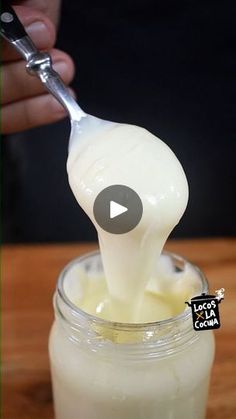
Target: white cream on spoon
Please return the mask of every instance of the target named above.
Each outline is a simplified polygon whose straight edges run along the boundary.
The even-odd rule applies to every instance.
[[[78,202],[93,222],[97,230],[109,292],[112,298],[112,306],[113,314],[119,316],[119,321],[135,321],[139,310],[147,283],[151,276],[156,258],[158,257],[168,236],[181,217],[186,207],[188,198],[188,185],[183,169],[176,157],[166,144],[143,128],[124,124],[113,124],[102,130],[89,130],[80,136],[80,141],[76,141],[77,135],[76,129],[72,130],[70,151],[68,158],[67,167],[70,185]],[[116,184],[122,184],[128,186],[137,192],[143,203],[143,215],[139,224],[131,232],[124,234],[112,234],[105,231],[97,224],[93,214],[93,207],[96,196],[105,188]]]

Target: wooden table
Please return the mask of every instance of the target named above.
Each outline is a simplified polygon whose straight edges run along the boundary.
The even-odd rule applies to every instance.
[[[48,332],[53,319],[52,297],[58,275],[60,271],[68,261],[81,254],[96,248],[96,245],[82,244],[74,245],[41,245],[19,246],[4,246],[2,254],[2,269],[3,279],[2,286],[3,296],[2,300],[3,314],[3,419],[53,419],[52,399],[47,347]],[[167,244],[166,249],[183,255],[201,267],[209,279],[211,291],[223,287],[226,291],[225,299],[220,306],[222,327],[215,332],[217,352],[212,376],[207,415],[207,419],[236,419],[236,413],[236,271],[236,240],[230,239],[219,239],[215,240],[181,240],[171,241]]]

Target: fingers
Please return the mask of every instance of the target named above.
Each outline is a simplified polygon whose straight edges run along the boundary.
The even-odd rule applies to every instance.
[[[21,6],[15,6],[14,8],[26,31],[29,34],[37,48],[41,50],[48,49],[52,48],[55,42],[55,28],[52,22],[41,12],[35,9],[32,9]],[[7,41],[3,40],[2,47],[2,61],[8,61],[17,60],[21,58],[19,54]]]
[[[2,129],[3,133],[7,134],[15,132],[21,131],[42,125],[54,122],[61,119],[67,115],[64,109],[58,102],[51,94],[46,94],[36,97],[27,99],[17,102],[13,104],[4,106],[2,110]]]
[[[11,62],[2,66],[2,96],[1,100],[3,105],[16,101],[42,94],[45,92],[45,88],[37,77],[34,77],[28,74],[26,70],[24,61],[18,61],[16,62]],[[55,49],[50,52],[52,59],[53,63],[53,67],[60,75],[65,83],[68,84],[72,81],[74,74],[74,65],[70,57],[66,54],[61,51]]]
[[[1,116],[2,120],[2,130],[3,134],[7,134],[29,129],[36,126],[54,122],[64,117],[66,113],[61,105],[55,100],[51,94],[40,94],[46,91],[40,81],[26,73],[25,68],[19,77],[13,70],[11,76],[6,72],[4,72],[5,82],[3,82],[3,99],[9,103],[2,106]],[[66,54],[58,50],[54,50],[52,55],[56,62],[55,66],[66,84],[69,84],[73,78],[74,72],[74,66],[70,57]],[[11,63],[12,66],[21,65],[21,61],[17,63]],[[19,81],[19,79],[14,82],[14,77],[17,78],[22,77],[23,79]],[[7,86],[9,91],[5,90]],[[17,85],[17,89],[13,88]],[[11,102],[10,99],[9,93],[11,96]],[[18,101],[15,101],[17,97]]]

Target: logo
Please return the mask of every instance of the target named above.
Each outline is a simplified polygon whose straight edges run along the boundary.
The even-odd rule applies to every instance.
[[[220,323],[219,306],[220,302],[224,299],[224,288],[220,288],[222,289],[216,291],[216,295],[208,295],[204,293],[198,296],[196,296],[191,299],[191,303],[185,302],[192,310],[192,314],[193,328],[197,331],[216,329],[220,328],[221,324]]]

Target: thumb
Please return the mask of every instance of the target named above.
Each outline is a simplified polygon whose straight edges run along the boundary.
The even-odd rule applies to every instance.
[[[20,1],[15,1],[11,3],[17,4],[31,8],[33,8],[41,12],[45,15],[57,26],[59,19],[61,0],[24,0]]]
[[[55,43],[56,34],[54,25],[46,15],[36,9],[32,9],[27,7],[19,6],[14,6],[14,9],[19,19],[25,28],[26,32],[27,32],[38,49],[42,50],[44,49],[48,50],[52,48]],[[20,59],[19,55],[11,45],[7,41],[3,40],[4,41],[2,45],[3,47],[2,53],[3,61],[10,61]]]

